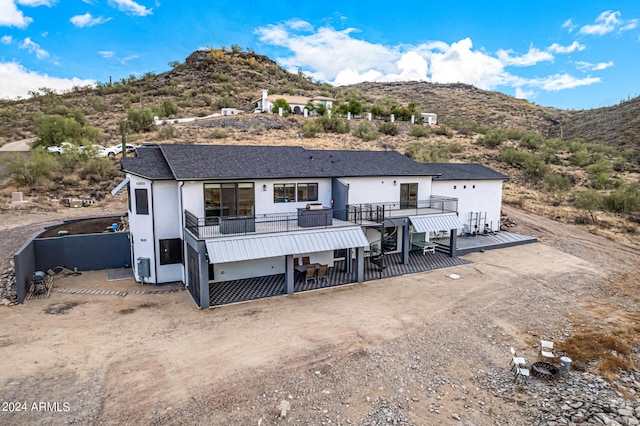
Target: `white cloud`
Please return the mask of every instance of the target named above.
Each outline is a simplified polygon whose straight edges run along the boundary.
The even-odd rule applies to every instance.
[[[573,22],[571,18],[567,19],[562,25],[562,28],[565,28],[569,31],[567,32],[572,32],[576,27]]]
[[[12,36],[8,35],[6,35],[0,38],[0,43],[7,45],[11,44],[13,40]]]
[[[86,27],[90,27],[96,25],[105,23],[111,20],[111,18],[96,17],[94,18],[91,14],[87,13],[83,15],[77,15],[70,18],[70,22],[75,26],[81,28]]]
[[[50,7],[56,3],[56,0],[18,0],[18,3],[25,6],[35,7],[40,6],[45,6]]]
[[[34,20],[29,17],[25,17],[22,11],[18,10],[14,0],[0,0],[0,26],[12,26],[20,28],[25,28]]]
[[[551,52],[558,53],[571,53],[577,50],[577,51],[581,51],[585,49],[585,45],[578,43],[580,42],[574,41],[571,45],[567,46],[563,46],[557,43],[552,44],[547,50]]]
[[[515,93],[515,97],[519,99],[525,99],[530,100],[536,97],[538,93],[534,90],[527,90],[520,88],[522,87],[517,87]]]
[[[543,78],[533,79],[528,82],[528,86],[538,87],[544,90],[551,91],[558,91],[583,86],[587,86],[601,82],[600,78],[593,77],[577,78],[565,73],[566,74],[557,74]]]
[[[580,29],[578,33],[592,35],[604,35],[617,30],[621,32],[633,29],[638,26],[638,20],[636,19],[625,21],[621,19],[621,12],[609,10],[601,13],[596,19],[594,24],[583,25]]]
[[[531,66],[543,61],[553,61],[554,57],[549,53],[532,47],[526,54],[519,56],[510,56],[514,52],[511,50],[499,50],[497,53],[498,58],[502,63],[503,65],[524,66]]]
[[[40,74],[26,69],[18,63],[12,62],[0,63],[0,98],[5,99],[14,99],[18,97],[24,97],[28,96],[29,91],[34,91],[44,87],[50,88],[56,91],[63,91],[71,89],[74,86],[80,86],[93,85],[96,83],[91,80],[83,80],[76,78],[71,79],[51,77],[45,74]]]
[[[152,14],[152,9],[148,9],[144,6],[139,4],[132,0],[109,0],[109,5],[121,11],[131,15],[138,16],[146,16]]]
[[[30,37],[26,37],[22,43],[19,47],[22,49],[27,49],[31,53],[35,52],[38,59],[43,59],[49,56],[49,53],[40,47],[40,45],[32,41]]]
[[[98,54],[104,58],[106,59],[110,59],[114,57],[115,56],[115,52],[111,51],[99,51]]]
[[[598,71],[606,69],[611,67],[614,65],[613,61],[605,62],[603,62],[596,64],[591,63],[583,61],[579,61],[575,63],[577,64],[576,65],[579,70],[586,71]]]
[[[294,72],[300,70],[317,80],[330,82],[336,85],[344,85],[367,81],[431,81],[437,83],[465,83],[487,90],[494,90],[500,87],[512,87],[520,97],[535,97],[541,90],[554,91],[600,82],[598,78],[575,78],[565,73],[533,79],[517,76],[506,71],[506,67],[518,67],[534,65],[542,61],[554,61],[554,55],[584,50],[585,46],[577,42],[565,46],[555,43],[543,50],[531,47],[527,53],[519,55],[510,50],[503,49],[493,55],[474,48],[470,37],[450,44],[440,41],[432,41],[415,46],[408,45],[388,46],[372,43],[355,38],[358,30],[353,28],[338,30],[328,26],[315,29],[305,21],[296,20],[259,28],[255,30],[261,42],[290,50],[290,55],[276,59],[282,66]]]

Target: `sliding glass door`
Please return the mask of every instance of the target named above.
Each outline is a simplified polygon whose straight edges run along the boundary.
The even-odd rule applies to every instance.
[[[418,183],[409,183],[407,184],[401,184],[400,193],[400,209],[417,208],[418,198]]]
[[[205,217],[211,217],[234,216],[249,216],[254,215],[255,209],[254,183],[222,183],[220,184],[204,184],[204,193]]]

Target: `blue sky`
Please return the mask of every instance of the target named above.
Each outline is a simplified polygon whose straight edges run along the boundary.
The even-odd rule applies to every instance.
[[[0,0],[0,98],[28,97],[29,92],[45,87],[61,91],[76,85],[93,84],[151,72],[160,73],[168,70],[170,61],[183,61],[190,53],[201,48],[237,45],[268,56],[285,68],[296,72],[300,69],[317,80],[339,85],[367,81],[398,81],[417,80],[444,83],[461,82],[523,98],[540,105],[569,109],[587,109],[616,104],[640,93],[640,2],[636,0],[614,1],[490,1],[408,2],[260,1],[246,0],[242,2],[190,0],[164,2],[149,0]]]

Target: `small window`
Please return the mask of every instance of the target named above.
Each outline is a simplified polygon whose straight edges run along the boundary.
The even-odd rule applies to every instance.
[[[466,189],[466,185],[465,186],[464,184],[463,189]]]
[[[159,240],[160,254],[160,265],[182,263],[183,256],[182,253],[182,241],[179,237],[174,239],[165,239]]]
[[[455,184],[453,187],[454,190],[458,188],[457,187]]]
[[[149,215],[148,204],[148,196],[147,189],[135,189],[136,209],[136,213],[140,215]]]
[[[318,183],[303,183],[297,185],[297,201],[318,201]]]
[[[476,187],[475,183],[473,186],[472,184],[472,189],[475,189]]]
[[[296,186],[293,182],[289,184],[274,184],[274,203],[289,202],[295,202],[295,198],[296,194],[295,195]]]

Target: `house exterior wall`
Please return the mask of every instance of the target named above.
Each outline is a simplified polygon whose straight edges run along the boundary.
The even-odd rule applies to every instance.
[[[435,180],[432,185],[433,195],[438,195],[454,197],[458,199],[458,215],[462,224],[468,224],[472,213],[486,213],[486,223],[488,223],[493,231],[498,231],[500,228],[500,217],[502,198],[502,180]],[[482,223],[479,230],[485,226]],[[470,229],[473,230],[473,224]]]
[[[400,189],[402,183],[418,183],[418,200],[428,200],[432,193],[431,176],[417,176],[413,177],[403,176],[385,176],[383,177],[360,177],[342,178],[340,179],[349,185],[349,204],[378,203],[399,203],[400,199]]]
[[[231,262],[214,264],[213,268],[214,272],[213,277],[209,277],[210,282],[218,282],[249,278],[260,276],[283,274],[285,273],[285,256],[279,256],[247,261]],[[311,263],[327,264],[330,268],[334,266],[333,251],[323,251],[325,252],[309,253],[294,255],[296,257],[309,256]]]
[[[184,281],[184,269],[182,263],[161,265],[159,259],[160,253],[159,240],[166,239],[182,238],[182,216],[180,209],[179,189],[178,182],[174,181],[156,181],[153,185],[153,213],[155,239],[154,243],[155,247],[155,254],[153,262],[155,265],[158,276],[156,283],[161,283],[179,281]],[[183,249],[183,260],[184,258],[184,247]]]
[[[153,263],[155,256],[154,248],[153,221],[152,209],[153,204],[152,181],[133,175],[129,175],[129,190],[130,204],[129,219],[132,249],[132,266],[134,274],[137,281],[155,283],[155,269]],[[135,194],[135,189],[146,189],[148,198],[149,214],[138,214],[136,209]],[[151,269],[151,276],[143,278],[139,277],[139,266],[137,260],[139,258],[148,258],[152,261]]]

